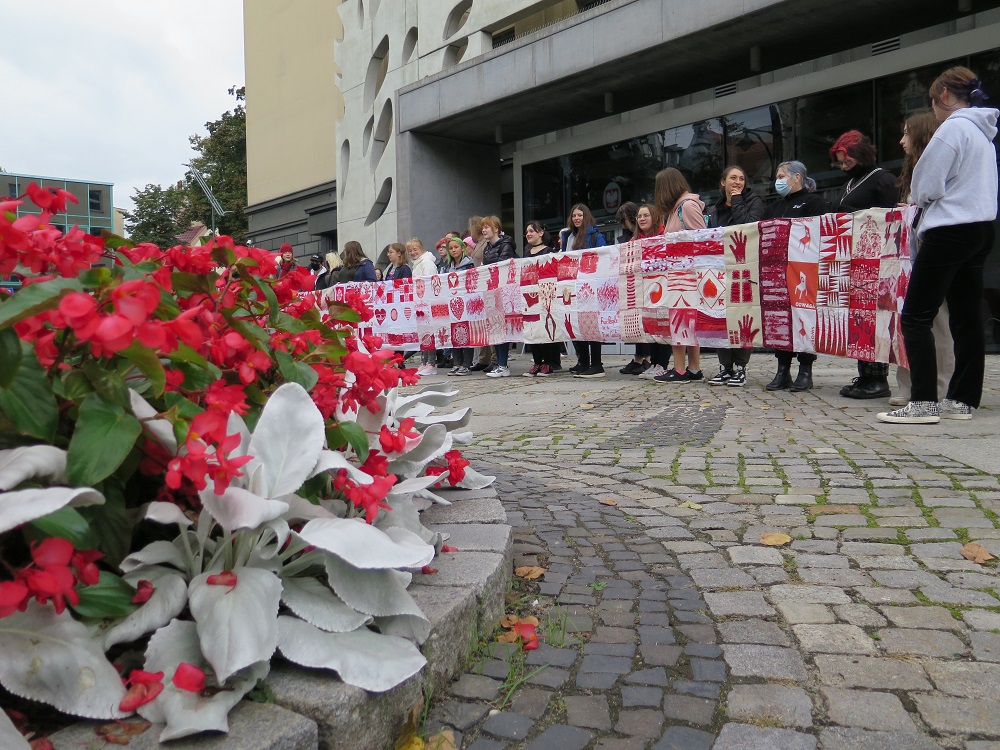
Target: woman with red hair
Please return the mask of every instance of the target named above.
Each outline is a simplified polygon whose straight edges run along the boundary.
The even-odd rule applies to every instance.
[[[839,204],[833,209],[838,212],[852,212],[878,207],[891,208],[896,206],[899,199],[899,188],[894,175],[876,165],[876,148],[868,138],[857,130],[851,130],[840,136],[830,149],[831,160],[850,177],[844,188]],[[859,399],[883,398],[891,395],[888,382],[888,364],[858,360],[858,377],[841,389],[840,395],[850,398]]]

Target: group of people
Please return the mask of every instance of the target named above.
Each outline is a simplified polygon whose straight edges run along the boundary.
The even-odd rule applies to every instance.
[[[892,423],[934,423],[941,418],[968,419],[981,400],[985,360],[984,330],[979,318],[985,259],[993,245],[997,202],[997,163],[993,140],[997,132],[997,109],[985,106],[987,98],[976,75],[964,66],[942,72],[929,89],[932,109],[907,118],[900,141],[905,157],[899,178],[877,165],[876,148],[868,137],[854,129],[838,137],[829,150],[831,162],[850,177],[833,204],[819,195],[804,163],[792,159],[778,165],[773,181],[778,197],[768,205],[749,187],[747,174],[738,166],[726,166],[720,177],[721,198],[707,208],[679,170],[669,167],[656,174],[652,201],[623,204],[615,215],[624,232],[616,240],[621,243],[674,232],[755,222],[768,219],[813,217],[828,213],[915,204],[917,218],[911,234],[912,271],[901,316],[901,328],[910,367],[897,369],[897,393],[889,403],[900,408],[877,415],[879,420]],[[428,276],[492,264],[518,256],[515,240],[503,232],[498,216],[472,216],[465,232],[450,231],[435,244],[436,258],[417,238],[386,246],[384,279]],[[636,344],[634,358],[619,372],[665,383],[705,382],[699,346]],[[588,206],[576,203],[555,243],[539,220],[529,220],[525,227],[523,257],[600,247],[607,243]],[[451,368],[448,375],[463,376],[480,371],[493,378],[509,377],[509,343],[486,347],[421,352],[420,376],[435,375],[443,365]],[[316,289],[353,281],[375,281],[384,277],[355,241],[346,243],[342,258],[335,253],[312,256],[310,268],[317,276]],[[777,368],[766,390],[809,391],[813,386],[813,352],[776,351]],[[842,396],[859,400],[891,397],[886,363],[857,361],[857,376],[840,390]],[[713,386],[745,386],[751,348],[718,349],[719,371],[706,382]],[[605,378],[600,341],[573,340],[577,363],[567,370],[577,378]],[[525,377],[545,377],[561,370],[562,343],[531,345],[533,362]],[[289,246],[278,273],[292,260]],[[794,379],[791,372],[793,358],[799,363]]]

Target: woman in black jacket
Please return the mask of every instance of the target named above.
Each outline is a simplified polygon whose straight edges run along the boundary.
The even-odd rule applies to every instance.
[[[349,241],[344,245],[343,264],[338,271],[337,283],[344,283],[368,281],[376,281],[374,265],[371,260],[366,257],[360,243],[356,241]]]
[[[495,216],[484,217],[481,232],[481,236],[487,243],[483,251],[483,266],[494,264],[509,259],[518,257],[515,243],[513,239],[501,233],[501,226],[499,218]],[[510,376],[508,365],[509,344],[505,341],[501,344],[496,344],[494,348],[496,355],[496,366],[484,372],[487,376],[493,378]]]
[[[722,174],[720,185],[723,193],[719,200],[709,210],[709,226],[720,227],[757,222],[764,213],[765,207],[763,201],[748,187],[745,172],[738,166],[727,166]],[[720,366],[718,374],[707,381],[710,386],[720,386],[743,387],[746,381],[746,370],[753,348],[730,347],[717,349]]]
[[[809,178],[806,167],[800,161],[790,161],[780,164],[776,172],[775,188],[780,196],[766,208],[762,220],[781,218],[801,218],[819,216],[829,211],[828,205],[822,197],[813,192],[816,186],[815,180]],[[781,351],[775,351],[778,364],[777,372],[771,382],[766,385],[766,389],[770,391],[789,389],[794,392],[806,391],[813,387],[812,368],[817,356],[812,353]],[[790,374],[791,361],[794,353],[799,363],[798,374],[793,384]]]
[[[876,149],[870,140],[856,129],[845,133],[838,138],[830,149],[830,156],[834,163],[850,177],[840,198],[840,203],[834,210],[840,212],[853,212],[877,207],[894,208],[899,200],[899,189],[895,175],[876,166]],[[841,389],[840,395],[857,399],[866,399],[887,397],[891,395],[888,382],[889,364],[857,360],[858,377]]]

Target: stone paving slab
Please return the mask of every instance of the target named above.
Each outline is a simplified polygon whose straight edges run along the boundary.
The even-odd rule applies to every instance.
[[[989,359],[986,395],[973,420],[918,429],[879,424],[873,417],[885,402],[856,402],[837,395],[854,374],[853,362],[822,357],[816,366],[814,391],[803,394],[763,391],[774,359],[755,354],[752,383],[741,389],[665,386],[619,375],[609,358],[607,379],[596,382],[560,378],[465,381],[459,402],[473,407],[477,442],[466,452],[498,476],[497,497],[515,529],[514,549],[550,571],[527,596],[542,613],[569,610],[585,627],[565,630],[575,641],[532,652],[524,667],[548,666],[507,696],[510,659],[492,658],[481,663],[500,687],[495,698],[447,697],[487,712],[463,730],[463,747],[499,748],[500,737],[485,730],[490,711],[528,717],[532,723],[523,739],[502,741],[508,747],[653,748],[759,748],[843,750],[915,749],[996,750],[1000,745],[1000,631],[999,569],[965,560],[959,549],[972,539],[1000,554],[1000,481],[974,462],[964,464],[961,446],[987,443],[1000,452],[1000,359]],[[787,532],[793,540],[780,548],[760,544],[762,532]],[[484,507],[490,524],[498,517],[495,505]],[[546,692],[520,701],[519,691]],[[457,524],[482,522],[465,516]]]

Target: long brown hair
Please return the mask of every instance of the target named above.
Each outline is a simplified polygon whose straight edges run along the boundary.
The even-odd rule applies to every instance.
[[[956,66],[946,70],[936,78],[929,88],[929,94],[932,101],[937,101],[940,105],[940,98],[946,89],[959,100],[972,106],[981,106],[985,98],[979,79],[974,72],[964,66]]]
[[[345,244],[343,253],[344,257],[344,265],[349,268],[357,268],[366,258],[363,249],[360,243],[356,241],[349,241]]]
[[[940,124],[932,111],[925,110],[912,115],[904,122],[904,130],[909,140],[910,146],[909,151],[905,154],[898,183],[900,190],[900,196],[905,200],[910,192],[913,169]]]
[[[668,167],[658,172],[655,178],[654,193],[655,205],[662,215],[669,215],[677,203],[684,194],[691,192],[689,183],[680,171],[672,167]]]
[[[591,227],[596,227],[596,222],[590,210],[585,204],[577,203],[571,207],[566,223],[569,230],[569,235],[573,236],[573,249],[576,250],[584,249],[587,245],[589,232]],[[574,227],[572,221],[572,214],[578,210],[582,211],[583,216],[583,220],[579,228]]]

